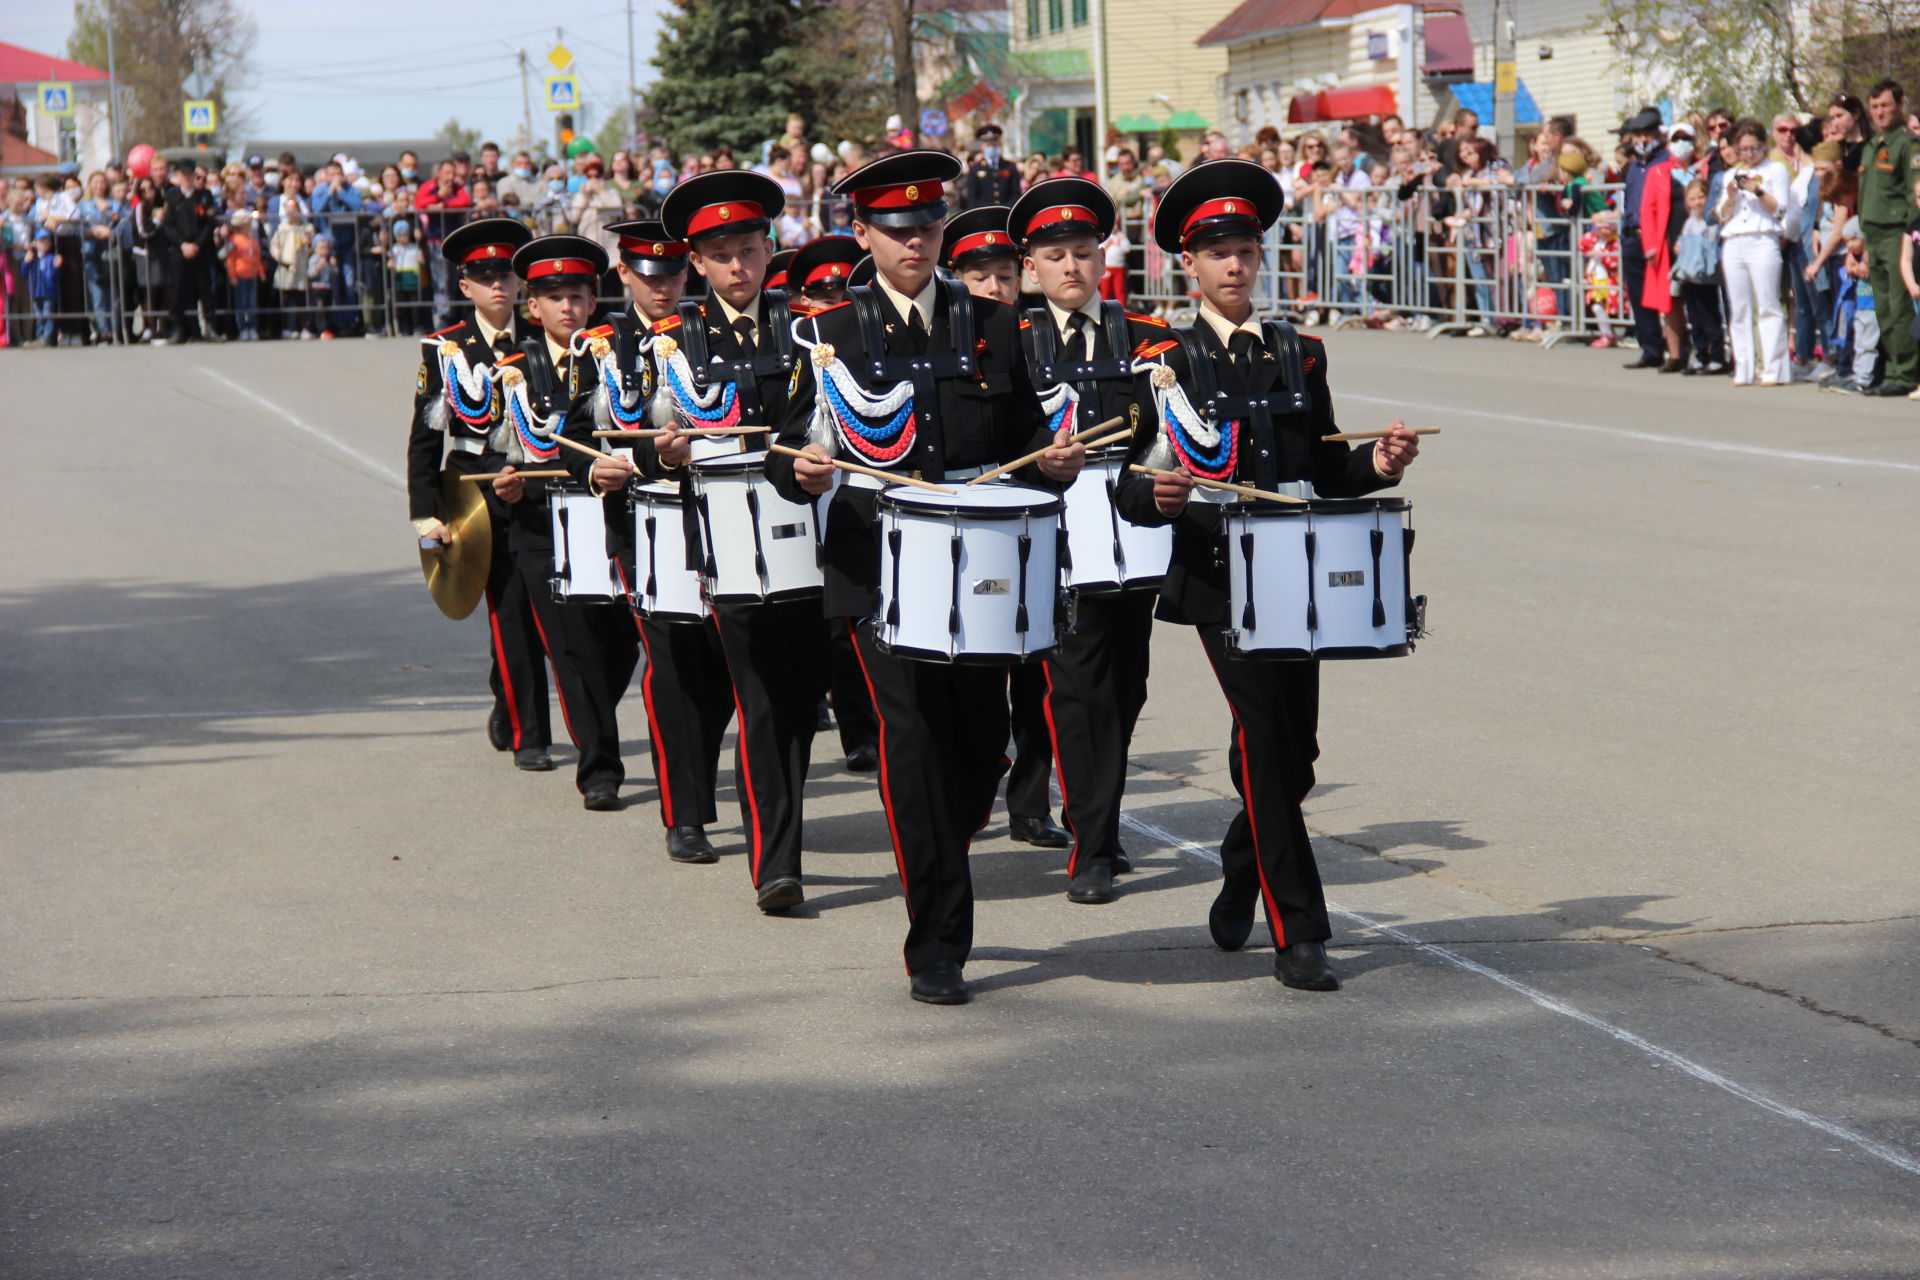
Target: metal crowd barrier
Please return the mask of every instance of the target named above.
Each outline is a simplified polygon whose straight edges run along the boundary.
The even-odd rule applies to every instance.
[[[1394,187],[1328,192],[1317,214],[1310,195],[1292,204],[1265,237],[1255,309],[1300,323],[1318,321],[1338,326],[1410,327],[1440,334],[1538,329],[1541,343],[1631,333],[1631,320],[1621,288],[1617,242],[1607,239],[1614,215],[1589,216],[1584,206],[1561,210],[1563,187],[1495,186],[1466,189],[1417,188],[1403,201]],[[1178,258],[1157,248],[1150,233],[1155,200],[1149,193],[1140,212],[1122,220],[1133,249],[1128,279],[1130,305],[1184,322],[1198,305],[1198,290],[1180,269]],[[1596,185],[1585,188],[1615,204],[1621,187]],[[1435,195],[1452,195],[1450,215],[1436,209]]]

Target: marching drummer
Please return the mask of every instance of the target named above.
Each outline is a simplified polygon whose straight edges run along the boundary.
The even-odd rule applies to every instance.
[[[1097,288],[1103,269],[1100,245],[1111,233],[1118,213],[1108,192],[1088,178],[1062,177],[1037,183],[1018,199],[1008,215],[1008,230],[1023,249],[1022,268],[1041,285],[1045,303],[1027,312],[1020,329],[1030,375],[1054,421],[1082,432],[1112,422],[1150,432],[1157,421],[1148,378],[1134,372],[1134,359],[1174,345],[1163,321],[1126,313],[1119,303],[1103,303]],[[1117,581],[1110,590],[1076,592],[1072,624],[1044,660],[1046,723],[1051,726],[1067,825],[1073,837],[1067,898],[1075,903],[1102,904],[1113,898],[1113,876],[1132,869],[1119,843],[1119,819],[1133,729],[1146,700],[1153,615],[1158,576],[1134,586]],[[1095,503],[1069,509],[1069,520],[1097,515],[1102,545],[1110,544],[1113,512],[1102,475],[1089,473],[1077,484],[1098,486]]]
[[[1252,302],[1265,234],[1285,202],[1274,176],[1253,162],[1224,159],[1195,166],[1170,185],[1154,216],[1154,237],[1203,291],[1199,322],[1155,356],[1164,367],[1152,373],[1159,419],[1139,421],[1129,457],[1156,470],[1151,476],[1128,472],[1118,488],[1116,503],[1131,522],[1175,527],[1172,561],[1160,593],[1159,619],[1194,625],[1234,718],[1228,761],[1243,804],[1222,841],[1224,884],[1209,912],[1209,933],[1222,950],[1238,950],[1251,935],[1256,904],[1263,903],[1276,950],[1275,977],[1290,988],[1332,992],[1339,984],[1324,955],[1331,927],[1301,807],[1315,780],[1319,663],[1244,659],[1227,643],[1229,584],[1218,489],[1196,488],[1194,478],[1247,483],[1269,491],[1308,482],[1319,497],[1356,497],[1396,483],[1419,451],[1416,435],[1398,423],[1365,452],[1320,437],[1337,432],[1328,386],[1325,346],[1279,322],[1258,320]]]
[[[582,331],[573,344],[580,356],[578,390],[564,433],[576,442],[617,453],[616,460],[597,459],[569,450],[562,460],[574,477],[610,499],[608,518],[624,566],[634,561],[634,527],[623,495],[636,474],[650,480],[679,480],[685,470],[664,468],[651,437],[594,437],[593,430],[648,429],[656,381],[652,355],[655,324],[674,318],[688,277],[688,244],[670,237],[659,221],[635,221],[608,226],[608,233],[617,237],[617,274],[632,303],[599,327]],[[715,792],[725,730],[735,711],[733,687],[712,618],[693,621],[635,613],[646,662],[641,689],[669,859],[680,863],[711,864],[718,860],[705,829],[717,819]]]
[[[409,515],[423,543],[444,543],[451,534],[436,513],[435,497],[444,451],[446,467],[465,475],[487,472],[488,439],[500,424],[503,403],[493,369],[535,331],[516,311],[521,282],[512,270],[512,254],[533,235],[513,218],[487,218],[469,222],[447,235],[440,249],[459,279],[462,294],[474,304],[471,316],[423,339],[407,453]],[[506,506],[489,501],[492,556],[485,589],[490,641],[490,683],[495,701],[488,722],[488,737],[495,750],[511,751],[517,768],[533,771],[551,770],[547,681],[539,635],[523,580],[515,573],[508,543]]]
[[[1013,758],[1005,781],[1010,839],[1043,848],[1067,848],[1072,837],[1052,819],[1050,787],[1054,766],[1054,747],[1046,713],[1046,669],[1039,662],[1012,666],[1008,676]],[[941,261],[973,294],[1012,306],[1019,299],[1019,250],[1007,227],[1008,207],[998,204],[968,208],[948,220]]]
[[[763,291],[772,249],[767,233],[785,197],[778,183],[760,173],[714,170],[676,184],[662,204],[661,220],[669,237],[690,243],[689,259],[709,286],[705,300],[682,302],[677,315],[657,324],[653,351],[660,390],[682,427],[737,412],[736,428],[779,427],[798,376],[791,327],[794,321],[784,293]],[[760,911],[781,915],[804,902],[801,844],[804,784],[830,661],[818,594],[754,603],[712,602],[712,613],[737,698],[739,757],[736,784],[750,844],[750,871]],[[762,451],[771,433],[696,438],[678,430],[654,441],[659,466],[673,471],[710,457]],[[706,530],[695,515],[689,550],[708,534],[754,542],[759,533],[753,527]]]
[[[1018,355],[1014,312],[935,276],[947,212],[944,184],[958,175],[959,162],[942,151],[907,151],[873,161],[842,180],[833,191],[854,200],[855,236],[874,258],[875,286],[853,290],[850,302],[795,325],[812,348],[787,402],[781,440],[806,456],[769,455],[766,472],[789,498],[827,493],[836,474],[827,445],[859,462],[936,482],[960,482],[1040,449],[1041,456],[1014,474],[1052,489],[1073,481],[1084,455],[1065,430],[1051,435]],[[851,629],[880,721],[881,789],[910,916],[904,954],[914,1000],[957,1005],[971,998],[962,970],[972,945],[974,902],[967,855],[971,837],[988,819],[1002,773],[1008,731],[1005,666],[913,661],[876,645],[873,618],[879,586],[878,491],[886,482],[847,472],[826,512],[827,612]],[[833,392],[816,403],[816,392],[830,381]]]
[[[616,810],[623,776],[616,708],[637,664],[638,650],[632,616],[623,604],[555,599],[550,583],[554,562],[547,480],[518,475],[528,467],[557,470],[561,446],[554,442],[577,392],[581,360],[571,351],[572,340],[596,310],[595,291],[607,267],[607,253],[594,241],[568,234],[533,239],[513,254],[513,269],[528,285],[528,309],[541,331],[503,364],[503,395],[507,401],[506,464],[492,489],[511,509],[509,538],[554,675],[567,728],[579,752],[575,778],[587,810]]]

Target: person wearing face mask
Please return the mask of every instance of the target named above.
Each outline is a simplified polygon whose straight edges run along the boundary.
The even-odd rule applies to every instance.
[[[508,203],[508,195],[513,196],[512,204],[522,210],[531,209],[545,191],[544,185],[537,180],[531,157],[527,152],[522,151],[513,154],[507,173],[499,179],[495,189],[503,204]]]
[[[1010,205],[1020,192],[1021,184],[1018,168],[1005,157],[1001,148],[1003,133],[1001,126],[990,122],[981,125],[974,135],[981,151],[967,166],[957,183],[960,209]]]
[[[1639,355],[1625,367],[1678,372],[1686,366],[1685,327],[1670,291],[1672,251],[1682,220],[1672,215],[1677,203],[1672,175],[1677,163],[1666,145],[1659,110],[1649,107],[1624,122],[1619,131],[1633,156],[1625,173],[1620,232],[1623,285],[1631,305]]]

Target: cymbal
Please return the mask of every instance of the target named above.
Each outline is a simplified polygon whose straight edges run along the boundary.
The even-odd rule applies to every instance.
[[[450,529],[452,541],[443,551],[421,550],[419,554],[428,589],[439,609],[451,619],[460,620],[470,616],[484,595],[492,557],[492,529],[481,484],[463,483],[452,469],[441,472],[436,515]]]

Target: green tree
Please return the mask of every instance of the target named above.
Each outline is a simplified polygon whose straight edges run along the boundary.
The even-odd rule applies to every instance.
[[[232,95],[245,82],[257,28],[253,17],[233,0],[114,0],[112,6],[123,145],[143,142],[161,148],[182,142],[183,82],[197,67],[213,82],[212,100],[218,105],[219,127],[214,140],[223,141],[242,136],[250,126],[246,114],[233,106]],[[107,65],[107,12],[104,0],[76,0],[74,25],[65,55],[76,61],[104,69]]]
[[[457,152],[466,152],[478,162],[477,154],[482,138],[481,130],[463,127],[457,116],[449,119],[434,136],[444,144],[447,156]]]

